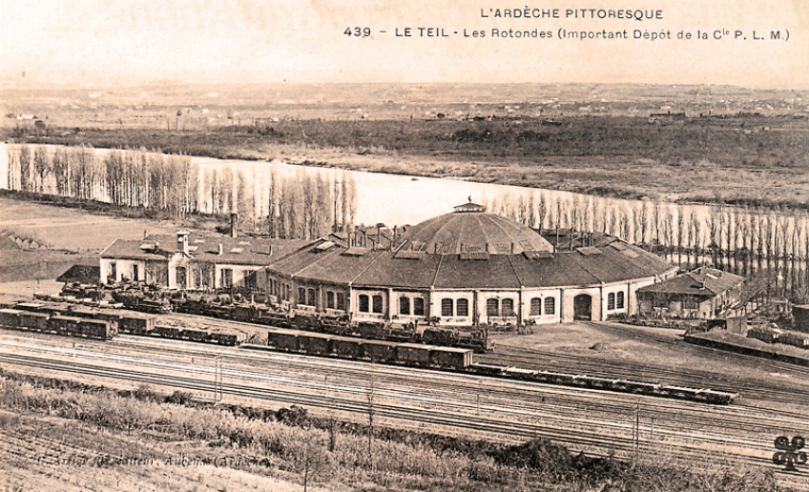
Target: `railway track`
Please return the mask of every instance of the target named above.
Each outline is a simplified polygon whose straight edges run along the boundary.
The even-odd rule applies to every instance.
[[[237,349],[223,349],[179,342],[123,340],[119,342],[45,343],[18,340],[3,335],[2,364],[149,384],[202,393],[220,392],[228,396],[343,411],[361,418],[368,413],[369,369],[376,380],[374,415],[394,422],[443,427],[467,433],[482,433],[515,440],[543,436],[590,454],[607,455],[611,450],[628,457],[637,452],[649,456],[666,456],[690,462],[694,460],[769,465],[772,454],[772,436],[794,431],[803,421],[736,407],[721,407],[588,390],[579,390],[438,372],[272,353],[247,354]],[[217,389],[215,365],[210,363],[218,357],[224,365],[221,386]],[[639,442],[633,440],[634,408],[640,408]]]
[[[129,357],[160,370],[165,368],[159,364],[162,360],[174,361],[177,356],[184,357],[186,363],[193,364],[207,357],[217,357],[228,365],[231,373],[238,370],[253,371],[260,368],[277,380],[285,380],[290,374],[303,375],[319,375],[335,384],[347,379],[353,385],[359,380],[368,380],[367,364],[347,364],[335,359],[321,359],[315,364],[292,355],[278,354],[257,354],[236,350],[218,350],[195,344],[177,347],[151,341],[127,340],[116,348],[116,342],[108,342],[94,347],[90,344],[81,344],[86,353],[96,353],[101,360],[116,361],[121,349],[129,351]],[[529,384],[512,384],[511,380],[471,377],[448,382],[448,374],[432,371],[420,371],[419,378],[422,382],[431,382],[430,388],[413,384],[413,370],[398,367],[374,366],[373,377],[378,381],[423,394],[437,394],[462,401],[484,390],[487,402],[497,400],[501,406],[518,408],[539,403],[546,408],[553,408],[560,412],[581,405],[592,405],[575,394],[553,385]],[[763,417],[758,411],[753,417],[735,414],[731,420],[721,417],[730,410],[723,406],[717,414],[716,407],[697,404],[689,409],[665,399],[647,397],[642,400],[645,415],[658,421],[662,430],[668,421],[705,425],[719,425],[728,430],[748,430],[766,424],[770,429],[779,428],[785,431],[789,428],[781,423],[783,416],[776,419]],[[588,409],[589,413],[633,414],[638,405],[639,397],[587,389],[587,394],[604,394],[610,397],[601,399],[596,407]],[[207,368],[195,369],[198,373],[211,376],[210,361]],[[40,352],[48,351],[39,345],[31,349]],[[488,380],[485,388],[481,388],[480,380]],[[292,384],[304,384],[293,380]]]
[[[739,392],[743,398],[748,399],[805,405],[809,398],[809,390],[786,384],[775,384],[771,381],[738,381],[728,384],[727,378],[722,375],[695,371],[685,371],[650,365],[627,362],[614,362],[606,360],[596,360],[583,356],[525,349],[509,346],[499,346],[494,354],[476,354],[475,359],[481,363],[508,365],[531,368],[561,371],[572,371],[610,378],[633,379],[659,383],[698,387],[709,387],[720,391]],[[777,362],[756,358],[755,362],[761,367],[809,380],[809,372],[798,368],[785,367]]]

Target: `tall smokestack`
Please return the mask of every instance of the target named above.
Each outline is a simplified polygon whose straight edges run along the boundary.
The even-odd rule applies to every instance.
[[[231,213],[230,216],[230,227],[231,237],[236,239],[238,235],[237,230],[238,214],[236,213]]]

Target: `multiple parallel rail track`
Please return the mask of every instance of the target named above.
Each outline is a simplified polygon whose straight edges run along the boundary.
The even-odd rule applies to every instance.
[[[144,383],[205,394],[341,411],[361,422],[372,404],[375,417],[397,426],[458,432],[503,440],[518,440],[542,436],[589,454],[606,455],[612,452],[627,458],[637,453],[647,457],[664,456],[689,463],[753,464],[772,467],[772,439],[778,435],[809,431],[805,419],[786,417],[764,410],[733,406],[724,407],[585,389],[580,390],[467,375],[277,353],[246,353],[237,349],[201,346],[191,343],[122,337],[111,342],[75,341],[44,336],[24,337],[0,332],[1,364],[41,371],[67,373],[83,377],[113,378],[135,385]],[[791,484],[793,476],[779,472],[779,479]]]

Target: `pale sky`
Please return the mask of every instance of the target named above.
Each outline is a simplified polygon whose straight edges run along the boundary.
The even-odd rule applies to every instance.
[[[355,0],[346,2],[309,0],[0,0],[0,77],[5,84],[62,83],[73,85],[131,84],[159,80],[220,83],[437,82],[501,83],[505,82],[580,83],[726,84],[757,88],[809,89],[809,0],[708,0],[543,0],[520,3],[504,0]],[[592,9],[608,11],[628,8],[661,12],[662,18],[641,21],[612,18],[568,18],[566,9]],[[630,39],[559,39],[560,29],[577,32],[626,31]],[[559,18],[505,18],[503,10],[514,8],[559,9]],[[548,32],[551,38],[493,38],[491,29]],[[636,30],[670,34],[672,39],[654,40],[633,39]],[[443,28],[448,37],[419,37],[418,27]],[[371,36],[359,38],[342,34],[349,27],[370,27]],[[486,38],[464,37],[464,32],[485,31]],[[709,40],[696,39],[697,31],[708,32]],[[680,31],[691,33],[692,39],[676,39]],[[411,37],[396,37],[407,27],[411,27]],[[780,31],[781,40],[770,40],[774,30]],[[724,30],[721,40],[714,39],[714,32]]]

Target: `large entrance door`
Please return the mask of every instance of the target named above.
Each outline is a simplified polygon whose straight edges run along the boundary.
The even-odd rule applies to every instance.
[[[176,269],[176,285],[177,289],[185,290],[187,286],[187,272],[185,267],[181,267],[177,266]]]
[[[574,320],[591,320],[592,316],[591,312],[592,304],[592,299],[590,295],[585,294],[581,294],[574,297]]]

